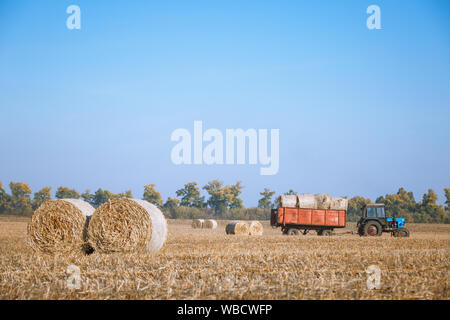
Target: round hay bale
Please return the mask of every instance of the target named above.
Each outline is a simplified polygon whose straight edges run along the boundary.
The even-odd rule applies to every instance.
[[[298,200],[298,206],[299,208],[310,209],[317,209],[317,203],[316,198],[314,194],[302,194],[297,196]]]
[[[317,207],[317,209],[330,209],[331,201],[331,199],[329,195],[327,194],[316,194],[315,196]]]
[[[296,208],[298,204],[298,202],[297,195],[281,195],[279,198],[279,202],[281,207],[285,207]]]
[[[155,205],[143,200],[124,198],[120,198],[109,201],[98,208],[94,213],[90,221],[88,228],[88,240],[90,245],[97,251],[103,253],[108,253],[121,252],[125,253],[138,252],[146,252],[155,253],[159,251],[165,242],[167,234],[167,223],[162,213]]]
[[[211,229],[216,229],[217,227],[217,221],[213,219],[209,219],[204,222],[204,228]]]
[[[203,228],[204,224],[204,219],[194,219],[192,223],[192,228]]]
[[[226,227],[226,234],[244,235],[248,235],[249,233],[249,227],[248,223],[241,221],[233,221],[229,223],[228,223]]]
[[[335,210],[347,210],[348,208],[348,199],[344,198],[336,197],[331,197],[331,200],[330,209]]]
[[[95,209],[88,203],[82,200],[76,199],[61,199],[59,200],[49,200],[44,202],[39,208],[35,210],[27,227],[27,241],[30,247],[35,251],[52,254],[57,253],[82,252],[86,247],[87,226],[90,218]]]
[[[258,221],[251,221],[249,227],[249,234],[252,235],[262,235],[263,233],[263,225]]]

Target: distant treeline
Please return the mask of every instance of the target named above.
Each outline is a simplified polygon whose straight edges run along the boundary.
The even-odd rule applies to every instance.
[[[175,198],[168,197],[164,203],[160,192],[156,191],[155,184],[145,185],[142,199],[146,200],[161,208],[167,218],[180,218],[187,219],[202,218],[256,220],[266,220],[270,218],[270,209],[278,206],[278,196],[274,197],[276,192],[266,188],[259,193],[261,197],[256,207],[245,208],[240,197],[243,187],[240,181],[233,185],[224,185],[220,180],[214,180],[207,183],[202,189],[208,193],[208,199],[201,195],[201,190],[196,182],[186,183],[183,188],[177,190]],[[422,201],[416,202],[413,193],[400,188],[396,194],[387,194],[376,199],[376,203],[385,203],[387,214],[406,218],[408,222],[423,223],[450,223],[450,188],[445,188],[445,207],[437,204],[438,196],[431,188],[422,196]],[[46,200],[52,199],[51,187],[45,187],[33,194],[28,184],[20,182],[11,182],[9,186],[12,193],[6,193],[0,181],[0,214],[7,214],[28,216]],[[82,199],[96,208],[110,200],[123,197],[134,198],[130,189],[121,193],[113,193],[107,190],[99,189],[93,193],[89,190],[80,194],[76,190],[61,186],[56,190],[55,199],[71,198]],[[348,221],[357,221],[361,214],[360,209],[364,204],[371,203],[370,199],[358,196],[349,199],[348,216]],[[285,195],[297,193],[293,190],[289,190]]]

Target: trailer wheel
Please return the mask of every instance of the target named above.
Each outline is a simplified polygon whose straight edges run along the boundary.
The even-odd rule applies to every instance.
[[[369,222],[365,224],[363,228],[364,234],[364,236],[381,236],[382,233],[382,229],[381,224],[376,221],[369,221]]]
[[[317,234],[318,236],[322,236],[323,234],[323,230],[317,230]]]
[[[287,231],[287,235],[299,235],[299,230],[295,228],[289,228]]]
[[[322,235],[325,236],[331,236],[333,235],[333,231],[331,230],[323,230]]]

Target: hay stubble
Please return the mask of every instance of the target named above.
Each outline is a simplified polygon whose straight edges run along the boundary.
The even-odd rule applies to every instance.
[[[279,229],[272,230],[264,221],[265,234],[260,237],[228,236],[222,231],[227,222],[219,221],[219,227],[214,230],[195,230],[190,227],[191,220],[170,220],[168,240],[158,255],[140,254],[116,254],[104,255],[95,253],[89,256],[71,257],[64,255],[52,257],[37,255],[25,243],[26,222],[12,219],[5,221],[0,218],[0,298],[5,299],[449,299],[449,270],[450,226],[436,225],[410,225],[414,231],[410,239],[392,238],[387,235],[375,239],[349,235],[333,237],[319,237],[314,234],[296,237],[282,236]],[[366,286],[367,275],[364,271],[373,263],[382,269],[381,290],[368,290]],[[66,271],[69,264],[76,264],[81,270],[81,289],[69,290],[66,285],[68,275]]]

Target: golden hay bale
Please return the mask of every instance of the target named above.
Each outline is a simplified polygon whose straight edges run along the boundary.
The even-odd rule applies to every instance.
[[[249,233],[249,226],[246,222],[240,221],[233,221],[229,223],[228,223],[226,227],[226,234],[244,235],[248,235]]]
[[[251,221],[249,227],[249,234],[252,235],[262,235],[263,233],[263,225],[258,221]]]
[[[316,201],[317,209],[330,209],[331,201],[331,199],[329,195],[327,194],[316,194],[315,197]]]
[[[27,228],[27,241],[29,245],[33,250],[46,253],[58,253],[81,252],[82,249],[86,249],[86,234],[88,221],[95,209],[85,201],[77,199],[62,199],[58,200],[49,200],[44,202],[33,214]]]
[[[128,253],[133,252],[148,252],[155,253],[159,251],[165,242],[167,234],[167,223],[161,211],[154,205],[146,201],[135,199],[122,198],[109,201],[98,208],[94,213],[90,221],[88,228],[88,240],[91,246],[96,250],[102,253],[124,252]]]
[[[204,224],[204,219],[194,219],[192,223],[192,228],[203,228]]]
[[[217,221],[213,219],[209,219],[204,222],[204,228],[211,229],[216,229],[217,227]]]

